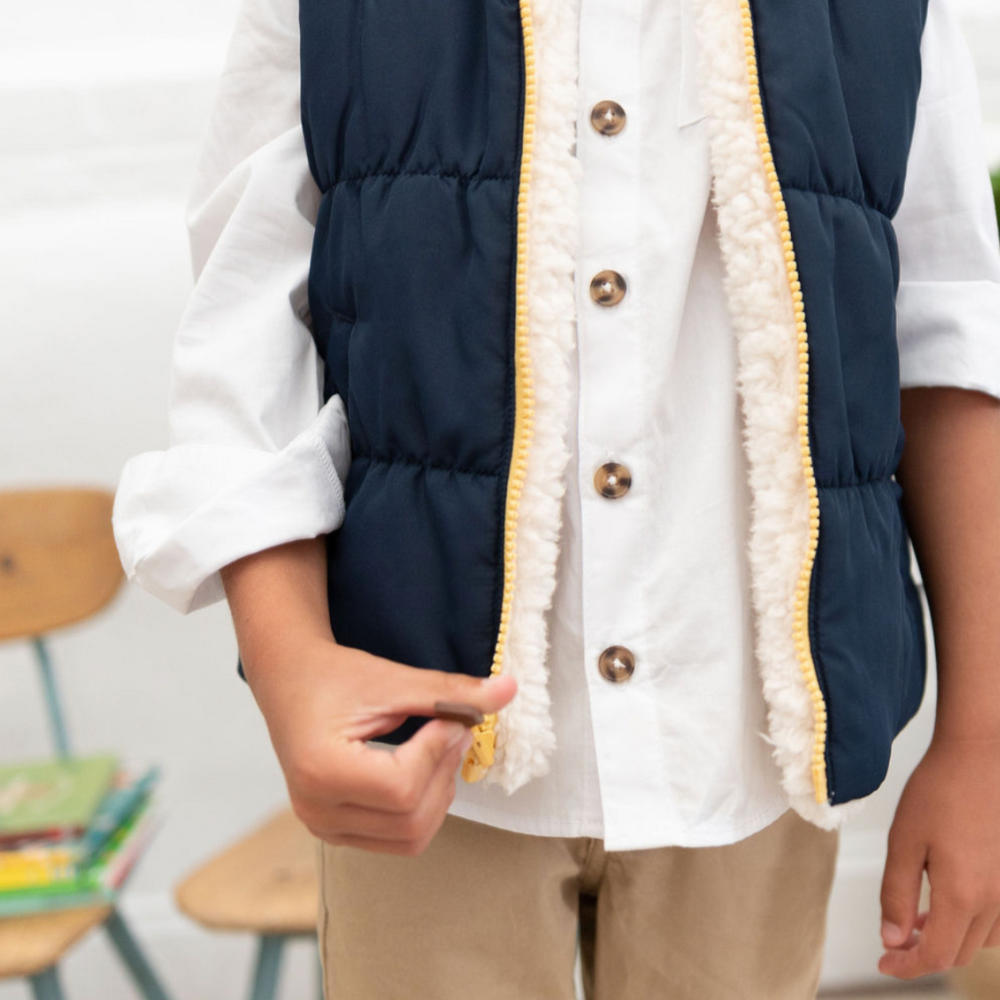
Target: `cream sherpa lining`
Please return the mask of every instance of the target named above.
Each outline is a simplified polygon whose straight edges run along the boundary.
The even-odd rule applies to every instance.
[[[565,436],[570,425],[571,373],[568,366],[575,337],[575,263],[579,230],[578,190],[583,167],[575,155],[575,135],[578,106],[578,0],[531,0],[536,86],[536,118],[528,193],[527,285],[529,354],[535,397],[534,422],[517,522],[515,578],[502,672],[518,680],[518,696],[497,715],[496,761],[486,772],[481,784],[499,783],[509,794],[532,778],[547,773],[555,741],[550,709],[547,657],[548,642],[546,610],[550,607],[555,589],[564,476],[570,455]]]
[[[691,0],[696,12],[701,95],[706,113],[727,298],[737,339],[738,385],[742,401],[752,504],[749,552],[756,623],[756,651],[768,712],[769,737],[791,805],[806,819],[825,829],[835,828],[865,805],[867,798],[835,806],[815,802],[811,769],[814,727],[812,704],[801,672],[793,640],[793,599],[808,540],[808,498],[798,435],[798,349],[794,313],[774,202],[768,187],[751,107],[739,0]],[[570,374],[566,365],[575,335],[575,254],[579,232],[578,197],[581,165],[574,153],[578,95],[578,0],[531,0],[537,89],[535,145],[529,192],[528,311],[531,362],[536,398],[535,424],[519,512],[516,547],[516,577],[503,671],[517,678],[520,694],[497,717],[497,759],[482,783],[498,783],[509,793],[547,771],[555,742],[548,689],[546,612],[554,593],[564,472],[569,456],[564,436],[569,424]]]
[[[737,380],[742,400],[752,502],[749,553],[756,624],[757,658],[768,708],[769,737],[791,805],[807,820],[830,830],[861,809],[867,798],[835,806],[815,801],[811,770],[814,736],[813,708],[800,667],[793,638],[794,595],[808,545],[808,496],[798,432],[798,347],[795,317],[775,205],[768,185],[752,113],[742,15],[738,0],[692,0],[696,13],[701,91],[707,119],[721,250],[726,270],[725,289],[737,339],[738,359]]]

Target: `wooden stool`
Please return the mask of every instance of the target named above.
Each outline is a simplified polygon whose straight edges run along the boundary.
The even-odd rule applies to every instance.
[[[70,746],[58,685],[45,638],[47,632],[93,616],[112,600],[124,580],[111,525],[114,494],[100,489],[47,489],[0,492],[0,640],[28,640],[34,646],[55,749],[60,757],[70,756]],[[57,967],[65,953],[95,927],[105,926],[119,955],[146,1000],[168,1000],[166,992],[115,905],[111,904],[0,918],[0,978],[28,977],[36,1000],[61,1000],[62,996]]]
[[[219,853],[184,878],[175,888],[175,899],[180,909],[197,923],[214,930],[254,933],[258,938],[257,958],[250,996],[254,1000],[272,1000],[275,994],[284,946],[290,938],[310,938],[316,941],[319,891],[315,860],[317,841],[289,808],[283,808],[238,842]],[[320,967],[319,995],[322,1000],[322,971]]]
[[[0,979],[18,977],[32,978],[36,996],[59,996],[52,992],[52,984],[56,984],[56,966],[63,955],[92,929],[102,925],[110,915],[112,906],[97,906],[44,913],[0,920]]]

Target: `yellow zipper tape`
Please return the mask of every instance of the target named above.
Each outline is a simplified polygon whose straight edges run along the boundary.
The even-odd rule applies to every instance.
[[[808,609],[812,574],[819,537],[819,503],[808,435],[808,404],[809,344],[803,299],[787,212],[766,129],[760,88],[750,0],[740,0],[750,96],[759,147],[764,163],[766,175],[778,217],[789,285],[793,301],[798,344],[799,370],[799,387],[798,428],[803,470],[808,492],[809,512],[809,527],[807,551],[800,572],[795,595],[793,635],[799,665],[812,701],[814,724],[814,735],[811,768],[816,803],[828,802],[825,754],[827,733],[827,712],[811,651],[808,629]]]
[[[494,676],[502,671],[516,571],[516,531],[518,510],[527,466],[527,459],[533,431],[534,394],[529,347],[527,288],[528,226],[528,198],[534,137],[536,98],[536,79],[533,30],[530,0],[520,0],[519,4],[524,48],[525,88],[521,162],[517,206],[516,269],[515,282],[515,418],[511,462],[508,478],[504,522],[504,583],[499,628],[491,670]],[[497,714],[486,715],[483,722],[473,728],[473,741],[463,762],[461,773],[464,780],[471,783],[481,779],[493,762],[495,743],[495,727]]]

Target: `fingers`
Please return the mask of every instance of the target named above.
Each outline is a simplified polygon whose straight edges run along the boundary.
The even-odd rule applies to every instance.
[[[891,948],[879,961],[879,972],[903,979],[910,979],[933,973],[943,972],[953,967],[973,922],[971,909],[950,897],[939,895],[936,900],[932,889],[931,908],[922,933],[916,944],[908,948]],[[988,925],[983,932],[983,938],[989,929]],[[981,932],[977,927],[976,934]]]
[[[1000,915],[994,924],[985,941],[983,947],[987,948],[991,948],[1000,946]]]
[[[883,946],[889,949],[901,947],[909,938],[916,925],[923,872],[926,859],[926,850],[923,844],[913,837],[901,836],[892,831],[889,840],[889,849],[881,887],[882,931]]]
[[[923,929],[926,923],[929,913],[925,911],[918,915],[914,928],[907,939],[899,948],[903,950],[908,950],[916,945],[920,939],[920,933]]]
[[[351,804],[341,805],[331,813],[332,827],[321,830],[313,830],[314,834],[331,844],[356,847],[381,853],[390,853],[411,856],[421,853],[431,841],[443,822],[454,796],[457,772],[468,741],[464,739],[451,747],[440,760],[417,806],[409,812],[388,812]]]
[[[1000,914],[1000,909],[995,908],[978,915],[972,922],[954,961],[954,966],[964,966],[969,964],[978,952],[985,944]]]
[[[427,786],[443,760],[457,747],[461,747],[463,752],[471,745],[473,738],[472,730],[459,723],[442,720],[432,720],[423,725],[417,733],[398,748],[391,759],[396,766],[402,781],[415,784],[421,789]]]
[[[423,725],[413,736],[390,752],[355,742],[348,743],[338,757],[337,771],[330,776],[330,786],[337,789],[335,801],[337,805],[350,804],[395,813],[410,813],[417,807],[438,767],[447,756],[454,755],[458,760],[472,742],[472,731],[459,723],[442,720],[431,720]]]

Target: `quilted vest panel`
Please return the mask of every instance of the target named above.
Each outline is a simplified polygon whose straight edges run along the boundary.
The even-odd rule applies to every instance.
[[[346,403],[354,454],[345,488],[346,516],[340,528],[327,537],[331,625],[338,642],[414,666],[485,676],[490,673],[503,584],[503,520],[513,421],[513,286],[523,86],[520,14],[516,0],[395,2],[302,0],[302,110],[309,160],[322,193],[309,288],[314,337],[326,369],[325,399],[337,391]],[[381,741],[400,743],[426,720],[415,716]]]
[[[831,803],[869,795],[884,779],[893,738],[919,707],[924,687],[926,652],[921,606],[909,569],[908,537],[900,503],[901,488],[893,477],[905,440],[899,417],[899,369],[895,309],[899,258],[891,222],[902,196],[920,81],[920,42],[928,0],[758,0],[752,5],[766,125],[789,217],[809,330],[809,436],[820,506],[820,529],[810,594],[809,635],[828,714],[827,775]]]

